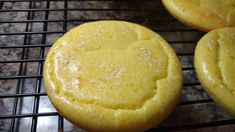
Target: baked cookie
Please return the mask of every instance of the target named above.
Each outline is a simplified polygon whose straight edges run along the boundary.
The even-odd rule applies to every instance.
[[[178,19],[188,25],[205,32],[218,28],[223,27],[235,26],[235,0],[162,0],[163,3],[169,12]]]
[[[173,50],[162,37],[150,30],[142,26],[132,23],[120,21],[98,21],[84,24],[74,28],[61,37],[52,47],[49,52],[45,61],[44,70],[44,80],[47,93],[51,101],[59,113],[71,122],[84,129],[90,131],[143,131],[153,127],[165,118],[174,108],[179,101],[182,84],[182,73],[180,64],[178,58]]]
[[[222,28],[214,30],[208,33],[204,36],[202,38],[198,43],[196,47],[195,56],[195,67],[200,81],[204,88],[213,99],[228,112],[235,116],[235,27],[228,28]]]

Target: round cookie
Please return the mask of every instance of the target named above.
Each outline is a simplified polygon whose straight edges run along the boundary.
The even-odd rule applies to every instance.
[[[222,28],[214,30],[208,33],[204,36],[202,38],[198,43],[196,47],[195,56],[195,67],[200,81],[204,88],[213,99],[228,112],[235,116],[235,27],[228,28]]]
[[[206,31],[206,32],[214,29],[222,27],[235,26],[235,0],[162,0],[163,3],[169,12],[178,19],[186,24],[202,31]]]
[[[47,93],[51,101],[58,112],[68,120],[80,127],[89,131],[143,131],[153,127],[169,115],[179,101],[182,84],[182,73],[179,61],[173,50],[162,37],[150,30],[142,26],[132,23],[120,21],[98,21],[84,24],[74,28],[61,37],[52,47],[49,52],[45,61],[44,70],[44,80]]]

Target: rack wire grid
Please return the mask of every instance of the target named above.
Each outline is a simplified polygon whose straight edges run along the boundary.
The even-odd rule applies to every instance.
[[[183,66],[184,83],[181,100],[179,104],[171,115],[159,125],[148,131],[181,131],[185,130],[190,131],[235,131],[235,119],[230,116],[214,103],[203,90],[196,76],[193,64],[194,49],[198,40],[202,37],[203,33],[186,26],[175,19],[167,12],[160,1],[156,0],[113,0],[52,0],[1,0],[0,3],[0,81],[0,131],[7,131],[11,132],[16,131],[24,132],[31,131],[31,132],[38,131],[61,131],[83,131],[78,128],[59,115],[51,104],[44,89],[42,77],[43,63],[48,50],[55,41],[67,31],[73,27],[85,22],[100,20],[121,20],[135,22],[150,28],[164,37],[175,50]]]

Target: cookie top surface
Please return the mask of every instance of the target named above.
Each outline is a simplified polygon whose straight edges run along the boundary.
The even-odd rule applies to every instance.
[[[229,112],[235,115],[235,106],[234,102],[235,98],[235,27],[231,27],[229,28],[222,28],[214,30],[206,34],[198,43],[195,53],[195,64],[197,73],[201,82],[211,97],[227,110]]]
[[[214,29],[222,27],[235,26],[235,0],[162,0],[165,6],[171,14],[180,20],[188,25],[198,29],[202,31],[206,31],[206,32]]]
[[[118,21],[100,21],[80,25],[71,30],[57,41],[50,50],[47,56],[44,67],[44,79],[47,92],[50,98],[58,111],[63,115],[68,117],[71,121],[85,129],[92,130],[101,130],[106,129],[115,130],[133,130],[124,125],[133,125],[128,127],[137,127],[137,123],[143,130],[150,126],[148,124],[141,125],[146,117],[146,123],[155,115],[153,110],[164,111],[168,114],[171,109],[170,105],[174,106],[177,101],[173,100],[179,98],[182,81],[181,71],[179,62],[174,52],[164,40],[160,36],[148,29],[136,24]],[[159,96],[161,89],[167,91],[165,99]],[[120,122],[127,116],[131,116],[125,123]],[[70,107],[68,111],[62,110],[62,106]],[[74,111],[70,115],[66,115],[70,110]],[[164,116],[156,120],[161,121]],[[165,80],[167,84],[162,84]],[[73,116],[78,118],[74,120]],[[153,111],[149,113],[145,112]],[[91,112],[97,112],[96,114]]]

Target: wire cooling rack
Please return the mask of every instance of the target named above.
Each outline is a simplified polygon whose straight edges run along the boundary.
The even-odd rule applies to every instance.
[[[7,131],[11,132],[16,131],[61,131],[83,131],[78,128],[67,121],[56,112],[48,99],[43,86],[42,75],[44,60],[48,50],[58,37],[62,36],[65,32],[75,26],[85,22],[100,20],[121,20],[134,22],[146,26],[162,35],[170,44],[175,50],[182,64],[184,76],[184,85],[181,100],[173,113],[164,121],[160,125],[148,131],[181,131],[185,130],[190,131],[235,131],[235,119],[228,115],[213,102],[203,90],[197,79],[193,65],[193,59],[194,49],[197,42],[203,34],[203,33],[186,26],[175,19],[167,12],[160,1],[156,0],[137,0],[133,1],[129,0],[63,0],[0,0],[0,84],[0,131]]]

